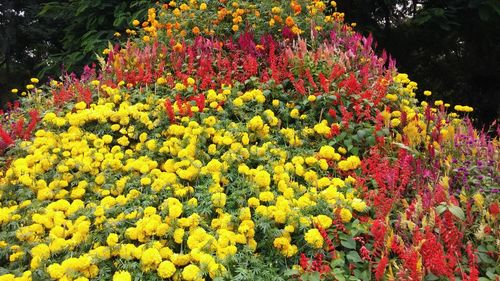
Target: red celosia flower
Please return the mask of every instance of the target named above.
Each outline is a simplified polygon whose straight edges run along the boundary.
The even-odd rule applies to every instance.
[[[300,258],[299,263],[303,270],[308,271],[309,269],[309,261],[305,254],[303,253],[302,252]]]
[[[174,110],[172,104],[170,100],[166,99],[164,104],[167,112],[167,114],[171,123],[175,123],[175,117]]]
[[[500,212],[500,208],[498,202],[495,202],[491,203],[489,207],[489,211],[492,216],[495,216],[499,214]]]
[[[0,126],[0,137],[7,146],[11,145],[15,142],[14,141],[10,135]]]
[[[384,255],[379,262],[376,268],[375,273],[375,278],[377,281],[382,279],[384,277],[385,269],[387,265],[389,260],[387,256],[385,255]]]

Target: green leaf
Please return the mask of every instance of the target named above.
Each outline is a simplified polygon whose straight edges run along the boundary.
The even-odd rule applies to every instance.
[[[426,275],[425,278],[426,281],[428,280],[429,281],[437,280],[440,278],[435,275],[431,273],[430,273]]]
[[[462,220],[465,220],[465,215],[463,211],[460,207],[453,205],[449,205],[448,208],[449,211],[458,218]]]
[[[320,276],[319,272],[313,272],[311,273],[307,273],[302,276],[302,280],[305,281],[320,281]]]
[[[445,14],[445,10],[441,8],[434,8],[433,11],[434,15],[438,16],[439,17],[443,16]]]
[[[484,253],[478,252],[477,254],[479,258],[479,260],[485,263],[493,263],[494,261],[490,256]]]
[[[490,278],[494,280],[499,275],[497,275],[493,272],[489,270],[486,272],[486,275]]]
[[[432,17],[430,14],[424,14],[426,15],[419,16],[414,19],[414,22],[418,25],[422,25],[429,21]]]
[[[345,263],[345,260],[343,259],[336,259],[331,262],[331,267],[336,269],[344,267]]]
[[[341,241],[341,245],[348,249],[355,249],[356,247],[356,241],[354,239],[350,238],[349,239],[343,240]]]
[[[443,204],[440,205],[436,207],[436,211],[439,215],[443,213],[443,212],[447,210],[447,206]]]
[[[362,260],[358,253],[355,251],[350,251],[346,256],[349,261],[355,263],[362,262]]]
[[[282,274],[286,277],[290,277],[295,276],[299,274],[299,271],[295,269],[288,269]]]
[[[344,281],[346,280],[343,274],[344,273],[334,273],[335,278],[339,281]]]

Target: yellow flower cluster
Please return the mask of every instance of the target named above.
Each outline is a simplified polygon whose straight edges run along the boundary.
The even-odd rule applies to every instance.
[[[346,171],[353,170],[359,167],[361,163],[359,157],[355,156],[350,156],[345,160],[341,160],[343,161],[338,162],[338,168],[343,171]]]
[[[0,225],[19,220],[15,233],[17,243],[29,242],[30,247],[10,252],[10,263],[28,256],[30,270],[43,270],[53,280],[77,280],[96,278],[107,262],[119,260],[138,263],[143,273],[154,272],[162,278],[176,277],[182,280],[202,280],[224,275],[227,270],[226,260],[244,248],[257,251],[259,244],[269,240],[277,253],[285,259],[295,256],[302,245],[296,244],[303,236],[310,248],[321,248],[324,242],[315,225],[327,229],[332,226],[333,210],[341,208],[340,219],[348,223],[352,217],[351,210],[363,212],[367,205],[345,188],[354,182],[352,178],[331,177],[332,169],[328,161],[338,161],[339,168],[346,170],[356,169],[361,163],[358,157],[350,156],[346,159],[331,146],[319,142],[309,143],[312,150],[305,151],[299,143],[324,136],[320,126],[330,127],[325,121],[301,130],[282,127],[281,114],[265,107],[260,114],[243,115],[240,121],[229,120],[225,115],[242,113],[252,106],[265,106],[266,96],[262,90],[238,92],[226,87],[219,92],[208,90],[205,110],[191,117],[176,116],[176,124],[169,124],[163,105],[164,100],[151,95],[142,102],[131,103],[119,90],[91,105],[76,103],[74,110],[61,114],[49,111],[43,118],[46,129],[37,131],[33,140],[22,143],[27,155],[14,160],[6,172],[0,199],[11,195],[6,186],[16,186],[30,194],[27,199],[0,209]],[[263,219],[269,221],[278,232],[277,237],[257,236],[257,223]],[[233,101],[235,111],[229,112],[209,105],[221,101]],[[126,268],[113,274],[113,280],[131,280],[131,272]],[[280,140],[296,146],[296,151],[280,145]],[[319,204],[327,207],[318,212],[310,208]],[[176,102],[173,113],[180,114]],[[237,105],[236,100],[241,100],[242,105]],[[70,257],[65,251],[74,252]]]

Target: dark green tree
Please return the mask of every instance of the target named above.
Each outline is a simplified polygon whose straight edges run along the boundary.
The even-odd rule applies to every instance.
[[[109,42],[115,39],[114,32],[123,32],[134,18],[142,18],[152,3],[146,0],[125,1],[121,0],[76,0],[54,1],[20,0],[5,0],[0,3],[0,94],[2,105],[5,100],[13,98],[9,93],[10,89],[24,85],[29,77],[57,77],[65,73],[82,71],[84,65],[89,64],[95,60],[96,52],[105,48]]]
[[[500,110],[500,40],[500,1],[496,0],[414,0],[410,1],[388,0],[369,1],[365,0],[354,0],[352,1],[339,1],[339,10],[345,11],[347,20],[358,23],[358,29],[366,34],[373,33],[380,49],[385,49],[396,59],[399,70],[410,74],[411,78],[418,82],[421,90],[431,90],[434,94],[432,100],[441,99],[454,104],[466,104],[475,107],[474,117],[478,126],[486,125],[499,118]]]

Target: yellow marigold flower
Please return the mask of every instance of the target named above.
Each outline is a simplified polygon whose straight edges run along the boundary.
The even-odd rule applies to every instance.
[[[269,173],[267,171],[261,170],[256,173],[254,179],[256,183],[259,187],[264,188],[269,186],[271,182],[271,177]]]
[[[128,271],[118,271],[114,273],[113,277],[113,281],[130,281],[132,280],[131,275]]]
[[[174,264],[172,262],[168,261],[162,261],[158,267],[157,271],[159,276],[164,279],[169,278],[176,272],[176,268]]]
[[[237,32],[239,30],[239,26],[235,24],[236,25],[233,25],[231,29],[232,29],[233,32]]]
[[[395,127],[399,126],[401,122],[399,118],[394,118],[393,120],[392,118],[390,125],[391,123],[391,127]]]
[[[112,247],[116,245],[117,244],[119,239],[117,234],[115,233],[110,233],[107,238],[106,242],[108,245],[108,246]]]
[[[33,89],[34,89],[34,85],[32,84],[28,84],[26,87],[26,89],[30,90]]]
[[[174,88],[175,90],[179,91],[183,91],[187,88],[186,87],[184,84],[180,83],[176,83],[175,87]]]
[[[36,84],[40,81],[39,80],[38,78],[31,78],[30,81],[31,83]]]
[[[260,201],[265,202],[269,202],[274,200],[274,194],[270,191],[264,191],[266,192],[261,192],[259,195],[259,197]]]
[[[243,100],[240,98],[235,98],[232,103],[233,103],[234,106],[239,107],[243,105]]]
[[[319,154],[318,152],[319,157],[327,159],[334,159],[335,157],[335,150],[333,147],[329,146],[322,146],[320,149]]]
[[[260,200],[258,198],[252,197],[247,200],[247,203],[250,208],[251,207],[258,207],[260,204]]]
[[[224,193],[218,192],[219,193],[215,193],[211,195],[212,204],[217,208],[221,208],[225,206],[226,202],[227,195]]]
[[[141,264],[148,269],[154,267],[156,267],[162,260],[161,256],[159,252],[156,248],[149,248],[142,253],[141,258]]]
[[[323,238],[320,233],[318,229],[314,228],[307,231],[304,237],[307,243],[314,247],[318,249],[322,247],[324,242]]]
[[[157,79],[156,83],[159,85],[167,84],[165,83],[167,82],[166,79],[164,77],[161,77]]]
[[[88,105],[84,102],[82,101],[75,104],[75,109],[78,110],[82,110],[86,108],[87,106]]]
[[[53,263],[55,264],[52,264],[47,267],[47,271],[52,279],[58,279],[62,278],[65,273],[65,271],[63,267],[59,264],[57,263]]]
[[[180,244],[182,243],[184,238],[185,232],[186,231],[182,228],[176,228],[174,232],[173,236],[175,243]]]
[[[343,171],[353,170],[359,167],[361,163],[359,157],[355,156],[350,156],[345,160],[343,160],[338,163],[338,167]]]
[[[424,90],[424,95],[427,96],[431,96],[432,94],[432,92],[427,90],[425,92]]]
[[[352,200],[351,207],[355,210],[359,212],[362,212],[366,210],[367,206],[365,202],[358,198],[356,198]]]
[[[339,147],[338,150],[338,152],[342,154],[346,154],[347,152],[347,150],[343,147]]]
[[[147,177],[142,177],[140,181],[141,185],[146,186],[151,184],[151,178]]]
[[[329,217],[325,215],[318,215],[313,219],[314,223],[324,229],[328,229],[332,224],[333,220]]]
[[[290,112],[290,117],[295,118],[293,119],[298,119],[300,116],[299,110],[295,108]]]
[[[140,21],[139,21],[136,19],[132,21],[133,26],[139,26],[140,25]]]
[[[201,3],[199,7],[200,10],[206,10],[207,8],[207,4],[205,3]]]
[[[349,222],[352,218],[352,214],[350,210],[345,208],[342,208],[340,212],[340,216],[342,220],[344,223]]]
[[[40,257],[44,259],[49,257],[50,255],[50,249],[48,246],[48,245],[41,243],[43,244],[39,244],[31,249],[31,252],[32,256],[36,256]]]
[[[255,116],[248,122],[247,127],[250,129],[254,131],[258,131],[262,129],[264,127],[264,123],[262,117],[260,116]]]
[[[398,97],[397,95],[393,94],[387,94],[385,97],[389,100],[394,102],[397,101]]]
[[[200,268],[197,266],[193,264],[189,264],[183,269],[182,273],[182,277],[184,280],[191,281],[196,280],[199,278]]]
[[[18,93],[18,89],[14,88],[15,89],[11,89],[11,93],[16,94]]]
[[[188,85],[192,86],[193,85],[195,84],[195,80],[193,78],[189,77],[188,79],[187,77],[187,81]]]
[[[102,138],[102,139],[104,142],[104,143],[108,144],[112,142],[113,138],[111,135],[105,134]]]

